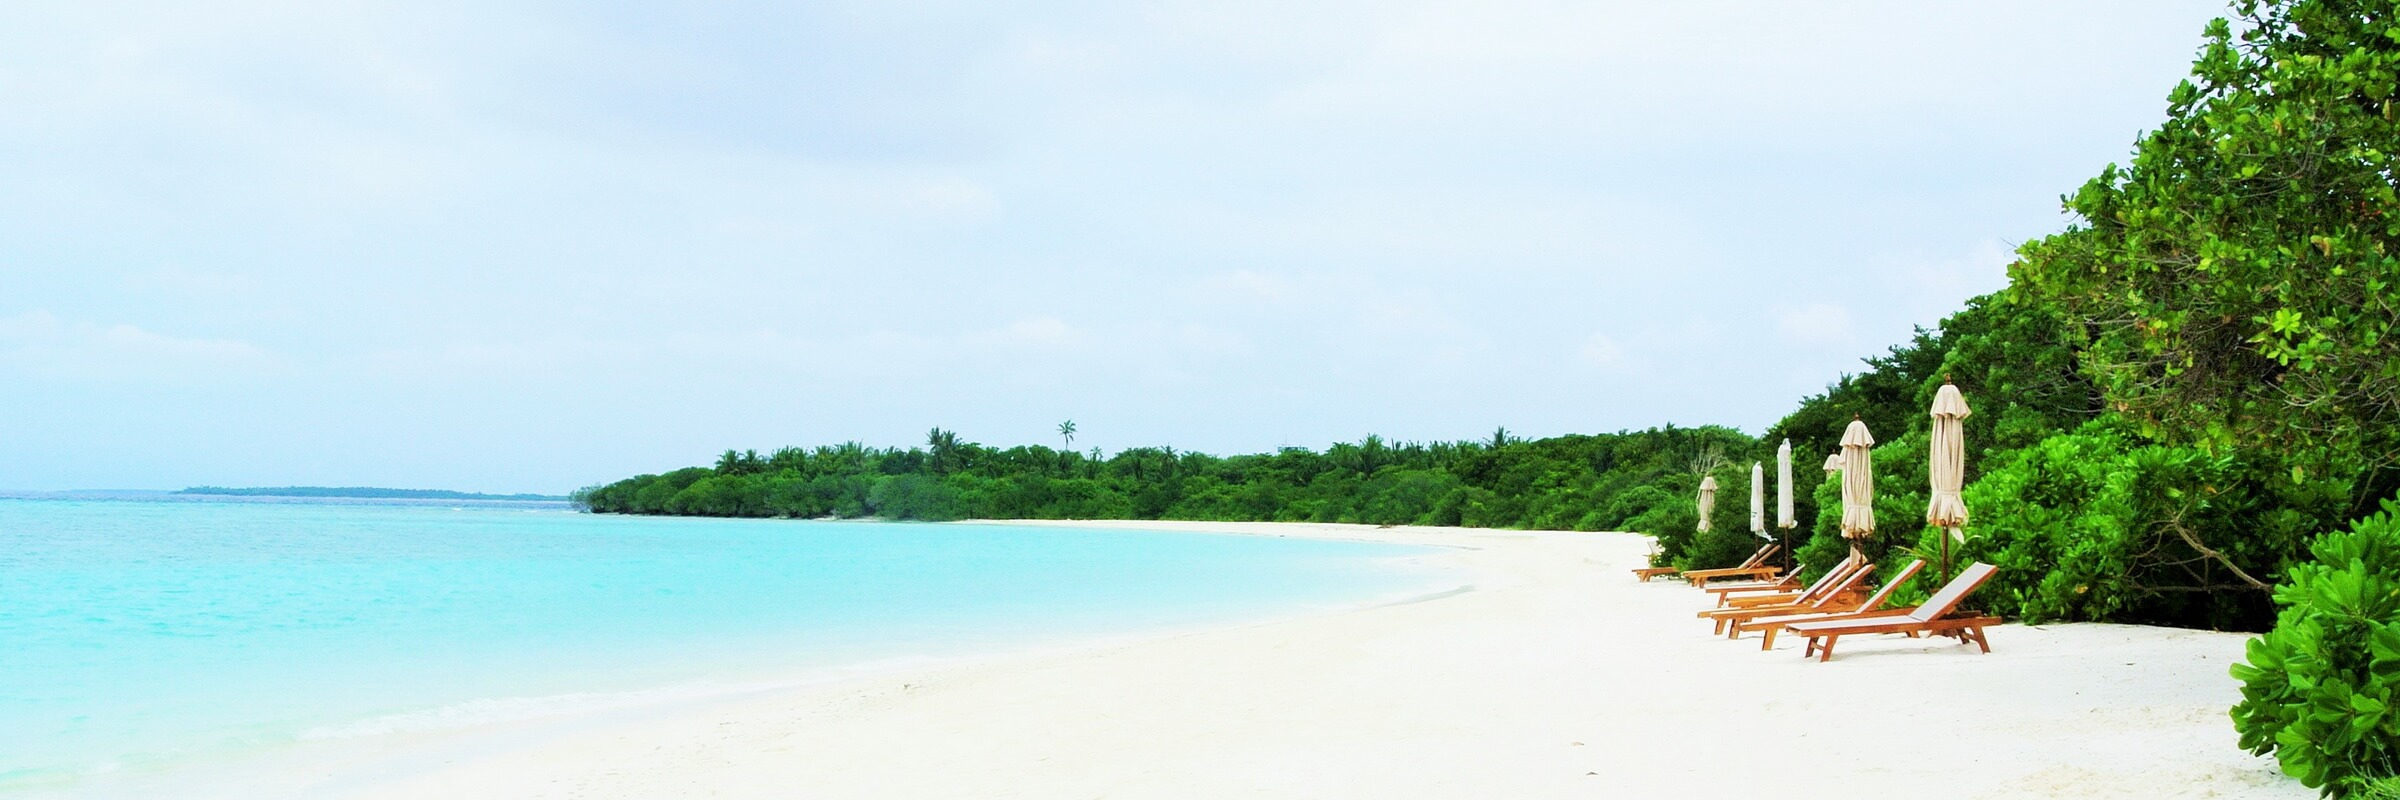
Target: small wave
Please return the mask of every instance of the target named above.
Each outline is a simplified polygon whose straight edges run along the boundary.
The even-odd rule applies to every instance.
[[[319,726],[303,731],[297,738],[304,740],[344,739],[441,730],[622,710],[682,701],[701,700],[805,685],[868,675],[885,674],[957,662],[961,657],[910,655],[824,665],[774,679],[735,683],[702,682],[631,691],[566,693],[540,696],[479,698],[426,709],[379,715],[344,723]]]
[[[709,696],[734,691],[730,686],[687,685],[648,690],[620,692],[594,692],[525,697],[480,698],[428,709],[375,716],[353,722],[316,727],[300,733],[301,740],[345,739],[523,721],[571,714],[626,709],[673,700]]]

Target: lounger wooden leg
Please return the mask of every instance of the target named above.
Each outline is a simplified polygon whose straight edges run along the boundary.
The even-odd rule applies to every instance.
[[[1982,652],[1987,654],[1991,652],[1984,630],[1980,627],[1968,629],[1974,640],[1980,647]],[[1962,632],[1962,639],[1966,637]]]
[[[1828,635],[1822,644],[1818,649],[1818,659],[1821,663],[1829,661],[1832,650],[1835,644],[1838,639],[1838,635]]]
[[[1762,646],[1762,651],[1772,650],[1774,641],[1781,626],[1771,625],[1765,629]]]
[[[1723,634],[1727,620],[1720,618],[1715,620],[1712,634]]]

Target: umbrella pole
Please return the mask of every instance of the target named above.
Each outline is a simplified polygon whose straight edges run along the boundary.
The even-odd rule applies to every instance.
[[[1951,576],[1948,542],[1956,529],[1944,529],[1940,537],[1940,549],[1941,573],[1946,582]]]
[[[1794,569],[1794,563],[1793,548],[1789,536],[1790,528],[1783,528],[1784,535],[1783,551],[1786,563],[1784,573],[1788,576],[1792,574]]]

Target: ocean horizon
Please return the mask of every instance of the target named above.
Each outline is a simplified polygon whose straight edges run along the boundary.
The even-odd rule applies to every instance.
[[[1455,578],[1417,563],[1434,548],[1318,539],[1048,526],[639,517],[579,513],[561,507],[489,502],[18,497],[0,497],[0,635],[10,653],[0,664],[0,790],[69,787],[96,774],[156,771],[262,753],[294,743],[533,719],[818,680],[875,669],[1390,602],[1456,586]]]

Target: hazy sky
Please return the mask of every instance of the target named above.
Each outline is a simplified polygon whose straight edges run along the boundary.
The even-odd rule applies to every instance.
[[[840,442],[914,444],[935,424],[988,444],[1052,443],[1059,420],[1079,423],[1078,448],[1157,444],[1230,453],[1360,438],[1457,439],[1723,422],[1755,432],[1867,356],[2002,284],[2012,247],[2065,225],[2057,202],[2156,123],[2221,2],[1805,3],[1230,2],[1045,4],[1011,8],[890,1],[850,4],[38,2],[0,4],[0,489],[326,484],[551,491],[709,460],[719,449]]]

